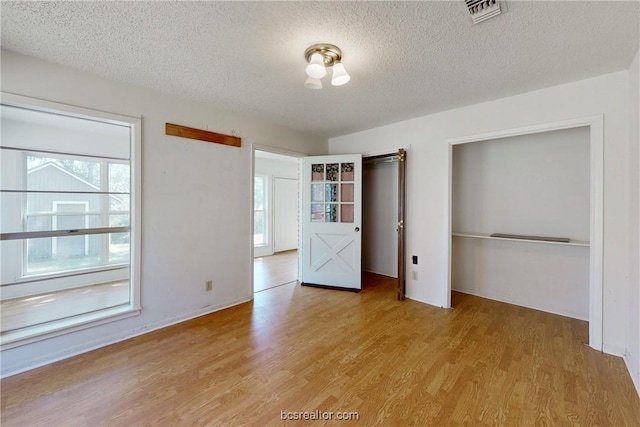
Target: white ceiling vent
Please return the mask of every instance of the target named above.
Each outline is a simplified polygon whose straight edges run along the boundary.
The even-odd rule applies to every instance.
[[[471,16],[474,24],[478,23],[498,15],[506,11],[506,4],[504,1],[492,0],[465,0],[466,5]]]

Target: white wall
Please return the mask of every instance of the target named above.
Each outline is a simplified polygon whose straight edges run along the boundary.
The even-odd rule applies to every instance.
[[[251,226],[252,144],[311,154],[326,154],[326,141],[259,120],[140,88],[122,84],[93,75],[3,50],[2,55],[2,91],[131,116],[142,116],[142,315],[2,351],[2,374],[7,375],[195,316],[251,299],[252,287],[250,276],[252,245]],[[168,136],[163,133],[166,121],[242,137],[242,148]],[[205,280],[213,279],[213,291],[205,293]]]
[[[453,237],[452,252],[452,289],[466,293],[583,320],[589,320],[589,247],[573,246],[539,243],[482,239],[461,237]]]
[[[573,240],[588,241],[590,232],[590,132],[588,126],[456,145],[453,147],[452,182],[452,231],[461,233],[484,234],[501,233],[569,238]]]
[[[297,222],[289,223],[289,227],[283,222],[291,218],[278,218],[274,216],[275,208],[275,201],[274,194],[275,192],[276,178],[285,178],[298,181],[298,174],[299,160],[292,157],[290,161],[286,160],[267,159],[256,156],[254,166],[255,174],[263,175],[267,177],[267,220],[268,224],[267,239],[267,245],[263,247],[256,247],[254,250],[254,257],[269,256],[275,252],[274,242],[276,223],[279,230],[288,233],[293,233],[297,236],[298,225]],[[295,208],[295,216],[297,219],[297,208]]]
[[[362,266],[363,270],[372,272],[392,277],[397,277],[397,250],[398,236],[396,231],[398,220],[398,162],[387,162],[374,164],[363,164],[363,208],[362,247]]]
[[[417,280],[407,279],[407,297],[439,306],[447,304],[448,247],[448,139],[600,114],[604,114],[604,172],[605,176],[604,191],[604,255],[603,338],[605,351],[620,355],[624,353],[628,306],[629,195],[628,148],[629,142],[628,107],[628,70],[598,77],[426,116],[328,140],[331,154],[362,152],[373,152],[386,149],[391,141],[408,148],[407,165],[407,258],[409,263],[412,255],[419,255],[419,265],[406,266],[418,271]]]
[[[625,360],[630,371],[637,390],[640,396],[640,248],[640,124],[640,109],[639,105],[640,93],[640,82],[639,51],[636,55],[629,71],[629,112],[630,124],[629,129],[630,135],[629,158],[630,182],[629,190],[630,252],[629,258],[630,262],[629,278],[630,284],[628,298],[629,321],[627,323],[627,339]]]

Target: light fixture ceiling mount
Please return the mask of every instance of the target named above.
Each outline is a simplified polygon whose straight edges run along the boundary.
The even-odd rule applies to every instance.
[[[321,80],[327,73],[326,68],[333,67],[333,74],[331,82],[333,86],[340,86],[345,84],[350,80],[350,76],[346,71],[342,62],[342,51],[336,45],[325,43],[319,43],[313,45],[306,49],[304,56],[308,64],[306,68],[306,72],[308,77],[305,83],[305,87],[313,89],[322,89],[322,84]]]
[[[313,45],[306,49],[305,54],[305,59],[310,62],[313,54],[316,53],[320,54],[322,56],[324,65],[326,67],[331,67],[342,59],[342,53],[340,49],[336,46],[332,44],[319,43]]]

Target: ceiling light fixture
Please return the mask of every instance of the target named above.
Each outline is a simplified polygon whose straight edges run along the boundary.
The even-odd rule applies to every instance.
[[[313,89],[322,89],[322,83],[320,79],[327,74],[326,67],[333,67],[333,73],[331,83],[334,86],[340,86],[349,82],[350,77],[341,61],[342,57],[342,51],[336,46],[331,44],[322,43],[315,44],[306,49],[305,54],[305,58],[308,63],[306,71],[308,77],[305,83],[305,87]]]

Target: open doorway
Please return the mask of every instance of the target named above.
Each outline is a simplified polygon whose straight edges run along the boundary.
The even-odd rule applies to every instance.
[[[257,292],[298,281],[298,254],[299,180],[299,157],[255,149],[254,154],[254,189],[253,212],[254,223],[253,228],[254,258],[253,290]]]
[[[405,192],[404,186],[405,176],[405,151],[401,149],[397,152],[381,155],[363,157],[363,246],[362,259],[363,281],[366,281],[368,276],[382,276],[395,279],[398,300],[405,299],[405,273],[404,222]]]
[[[354,292],[359,292],[368,285],[367,274],[363,274],[363,260],[367,270],[368,255],[380,250],[387,264],[394,264],[386,273],[396,276],[397,297],[401,301],[405,296],[404,266],[404,193],[405,151],[401,149],[396,152],[363,158],[362,154],[340,154],[308,157],[304,158],[301,179],[302,183],[301,258],[301,285]],[[364,178],[363,165],[368,162],[375,163],[397,163],[397,167],[390,168],[385,176],[393,173],[392,190],[386,192],[376,188],[375,181],[367,195],[363,193]],[[367,225],[364,216],[365,205],[374,199],[380,191],[383,195],[367,209],[369,216]],[[387,219],[379,228],[374,227],[383,210]],[[378,182],[388,185],[388,180],[383,177]],[[392,251],[386,251],[388,244],[395,246]],[[373,272],[379,272],[376,267],[368,266]],[[366,232],[369,240],[362,238]],[[381,234],[386,237],[378,239]]]
[[[324,190],[313,197],[322,196],[322,203],[315,201],[304,204],[302,188],[307,190],[318,185],[301,186],[303,165],[310,167],[312,163],[326,160],[332,156],[305,157],[296,153],[271,152],[269,148],[254,147],[254,209],[253,213],[254,241],[253,287],[255,292],[299,281],[305,285],[343,289],[329,279],[329,286],[304,280],[304,262],[315,268],[311,258],[311,251],[303,251],[301,247],[301,231],[304,227],[301,218],[311,218],[311,222],[319,222],[310,212],[303,214],[305,208],[315,204],[331,208],[334,203],[324,199],[335,194],[331,192],[326,194]],[[372,195],[382,192],[384,197],[365,196],[373,217],[380,216],[380,210],[389,211],[380,227],[384,228],[381,242],[377,235],[378,225],[373,225],[370,235],[370,245],[382,247],[394,246],[394,250],[389,252],[383,249],[386,263],[395,264],[395,268],[380,270],[366,258],[364,265],[359,251],[357,259],[357,288],[361,289],[361,271],[379,273],[395,278],[397,299],[402,301],[405,297],[405,247],[404,226],[406,193],[405,188],[406,150],[400,150],[380,155],[359,156],[358,163],[385,164],[392,167],[384,170],[395,174],[391,185],[395,187],[389,194],[374,183],[370,191]],[[278,209],[285,209],[274,187],[282,179],[293,180],[293,175],[282,176],[285,165],[278,161],[297,165],[297,200],[290,199],[289,206],[296,206],[296,218],[287,222],[296,224],[296,239],[298,246],[294,250],[278,245]],[[339,217],[348,223],[354,223],[344,216],[349,213],[348,207],[356,200],[361,200],[362,195],[360,191],[355,199],[342,198],[339,203],[342,209],[336,210],[336,214],[322,208],[324,222],[337,222],[330,219]],[[340,187],[340,194],[346,197],[344,193],[352,182],[346,178]],[[332,242],[325,234],[324,243],[333,247],[341,243]],[[336,187],[335,183],[322,181],[322,187]],[[319,262],[321,267],[329,264],[328,257]],[[362,223],[359,218],[354,230],[359,231]],[[309,169],[309,177],[317,173]],[[381,182],[388,186],[383,176]],[[376,221],[370,216],[371,225]],[[345,248],[339,247],[337,253]],[[288,208],[290,214],[294,209]]]
[[[363,157],[362,168],[362,265],[363,278],[373,275],[403,280],[398,276],[402,270],[398,245],[400,214],[398,210],[400,193],[399,188],[399,169],[400,165],[398,153],[393,153],[388,155],[368,157]],[[397,293],[400,299],[404,297],[404,288]]]

